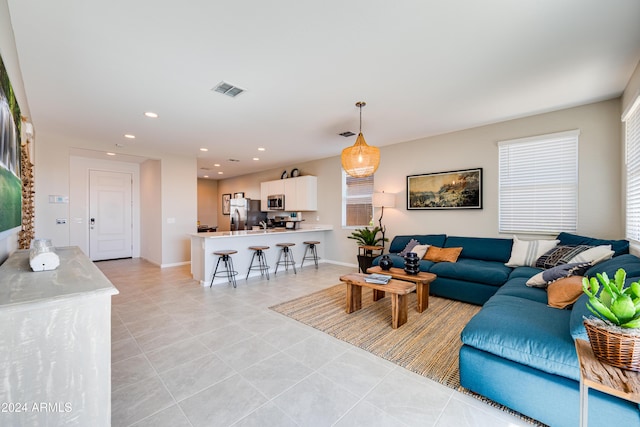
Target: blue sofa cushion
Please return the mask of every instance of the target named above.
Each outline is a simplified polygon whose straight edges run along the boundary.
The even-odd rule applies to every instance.
[[[629,282],[629,278],[636,276],[640,276],[640,258],[630,254],[624,254],[599,263],[586,270],[585,275],[589,277],[595,277],[596,273],[606,272],[609,277],[613,277],[619,268],[623,268],[627,274],[627,282]]]
[[[506,267],[502,262],[484,261],[475,259],[459,258],[456,263],[446,262],[436,263],[430,267],[429,272],[433,273],[440,277],[449,278],[478,283],[499,286],[505,283],[508,278],[512,268]]]
[[[588,300],[588,296],[584,293],[574,304],[571,311],[569,327],[571,336],[575,339],[581,339],[589,341],[587,333],[583,323],[584,317],[589,317],[594,316],[588,309],[586,304]]]
[[[513,269],[509,276],[509,280],[518,277],[523,277],[528,279],[541,272],[543,270],[536,267],[524,266],[518,266]]]
[[[435,246],[442,247],[444,244],[446,238],[446,234],[431,234],[427,235],[403,235],[395,236],[391,242],[389,249],[389,253],[400,253],[404,249],[411,239],[414,239],[420,242],[420,244],[427,244]]]
[[[504,263],[508,261],[510,257],[513,242],[511,239],[489,238],[470,237],[448,236],[444,245],[445,248],[458,247],[463,247],[461,258],[469,258],[477,260],[494,261]]]
[[[526,286],[527,277],[517,277],[515,278],[510,278],[504,285],[500,287],[496,293],[496,295],[505,295],[517,297],[545,304],[548,302],[548,297],[545,289]]]
[[[560,245],[587,245],[591,246],[610,245],[615,252],[613,257],[629,253],[629,242],[626,240],[609,240],[599,239],[563,232],[562,232],[556,237],[560,241]]]
[[[537,303],[513,296],[496,294],[484,305],[481,311],[474,316],[466,326],[461,334],[462,342],[473,347],[551,374],[559,375],[579,381],[579,369],[573,340],[567,327],[570,315],[568,311],[551,308],[542,303]]]

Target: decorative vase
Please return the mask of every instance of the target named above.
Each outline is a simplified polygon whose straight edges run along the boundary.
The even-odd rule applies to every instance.
[[[408,252],[404,258],[404,270],[407,274],[416,275],[419,271],[419,262],[420,260],[415,252]]]
[[[393,262],[389,256],[390,255],[383,255],[379,262],[379,265],[381,269],[386,271],[390,269],[393,265]]]

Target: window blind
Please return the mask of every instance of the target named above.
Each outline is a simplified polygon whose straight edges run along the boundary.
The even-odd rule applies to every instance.
[[[550,234],[562,231],[574,232],[577,228],[578,158],[578,130],[499,142],[499,232],[517,232],[543,234]]]
[[[374,181],[373,175],[367,177],[357,178],[349,175],[343,171],[343,226],[349,227],[360,226],[368,226],[371,222],[373,213],[372,200]]]
[[[623,115],[623,121],[625,124],[625,153],[626,175],[626,238],[630,240],[640,241],[640,106],[640,95],[632,105],[628,112]]]

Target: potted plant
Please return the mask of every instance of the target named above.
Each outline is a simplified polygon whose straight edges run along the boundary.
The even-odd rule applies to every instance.
[[[587,307],[597,318],[585,318],[584,323],[594,353],[599,360],[624,369],[640,371],[640,283],[634,282],[625,287],[626,273],[622,268],[616,271],[614,278],[610,279],[606,273],[597,273],[596,277],[584,278],[582,283],[584,293],[588,295]]]
[[[348,238],[356,240],[360,246],[377,246],[383,242],[388,241],[388,239],[377,235],[381,232],[381,228],[377,226],[371,229],[366,227],[361,229],[356,229]],[[363,252],[358,254],[358,262],[361,272],[366,273],[367,268],[371,267],[374,257],[373,250],[365,248]]]

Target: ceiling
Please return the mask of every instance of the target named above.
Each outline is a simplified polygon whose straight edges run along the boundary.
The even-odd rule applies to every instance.
[[[382,146],[620,96],[640,58],[640,0],[446,0],[409,0],[240,1],[194,0],[183,2],[160,0],[61,1],[39,0],[8,0],[28,107],[36,132],[59,135],[83,141],[77,148],[128,154],[163,152],[198,157],[198,175],[219,179],[335,156],[356,140],[337,135],[344,131],[358,132],[359,111],[354,103],[364,100],[363,132],[369,145]],[[235,98],[211,91],[222,80],[246,90]],[[143,116],[146,110],[159,114],[155,120]],[[123,137],[128,133],[137,136],[132,140]]]

